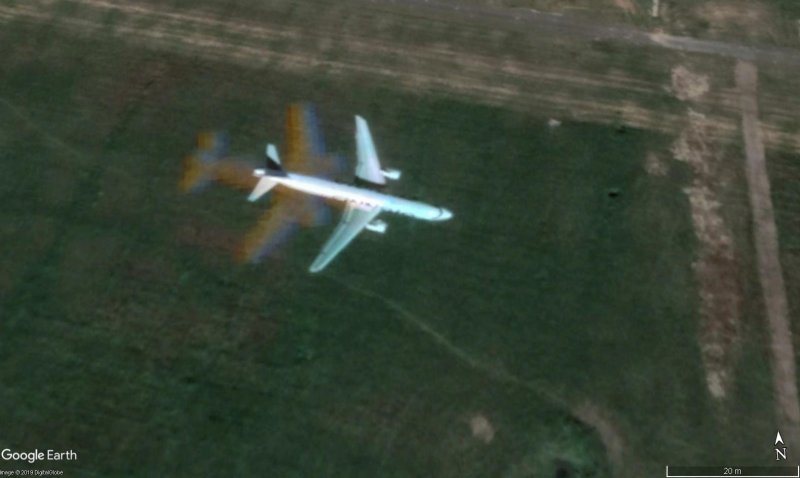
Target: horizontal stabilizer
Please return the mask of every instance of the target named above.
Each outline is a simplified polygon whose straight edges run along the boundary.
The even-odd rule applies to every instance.
[[[248,198],[249,201],[253,202],[257,200],[262,196],[271,190],[277,183],[277,182],[272,179],[268,177],[262,177],[254,189],[251,193]]]
[[[400,170],[388,168],[386,169],[382,169],[381,171],[383,175],[386,179],[394,180],[395,181],[400,179],[401,175],[402,174]]]

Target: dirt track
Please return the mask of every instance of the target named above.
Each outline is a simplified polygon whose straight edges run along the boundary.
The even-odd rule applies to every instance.
[[[746,154],[746,169],[753,220],[753,230],[759,276],[767,314],[774,390],[779,425],[789,443],[800,443],[800,407],[797,388],[795,358],[789,321],[788,305],[779,254],[778,236],[775,221],[764,149],[758,122],[757,84],[758,72],[754,64],[739,62],[736,67],[736,83],[741,91],[742,125]]]
[[[563,35],[588,39],[605,39],[618,40],[644,46],[657,45],[676,50],[692,53],[701,53],[717,55],[748,61],[800,66],[800,52],[792,49],[777,47],[752,47],[740,44],[663,34],[653,34],[623,25],[605,25],[592,21],[572,16],[540,12],[530,9],[500,9],[486,6],[464,5],[426,0],[370,0],[370,3],[397,4],[407,5],[432,11],[439,11],[472,19],[478,18],[505,23],[506,27],[535,28]]]
[[[655,42],[650,34],[625,27],[588,25],[584,20],[526,12],[514,14],[494,9],[479,16],[475,10],[459,10],[464,24],[456,24],[456,33],[467,41],[451,40],[450,22],[414,21],[409,5],[442,14],[447,4],[405,1],[400,8],[390,2],[363,5],[363,11],[357,11],[346,4],[338,8],[327,7],[325,20],[309,26],[277,21],[264,14],[264,21],[198,10],[180,11],[143,2],[118,3],[102,0],[74,1],[74,8],[54,18],[50,1],[34,0],[12,6],[0,6],[0,24],[15,21],[49,25],[93,38],[110,36],[154,49],[258,68],[267,66],[281,70],[300,73],[322,72],[332,76],[367,77],[416,92],[426,91],[454,95],[485,104],[492,104],[561,118],[632,126],[677,135],[686,123],[683,115],[670,108],[667,71],[663,71],[663,81],[656,80],[663,66],[656,60],[644,60],[646,73],[632,71],[623,56],[594,51],[584,40],[612,39],[639,45],[665,45],[670,49],[693,50],[679,46],[696,40],[661,36]],[[703,99],[703,104],[721,114],[707,115],[722,139],[735,139],[738,134],[738,98],[735,89],[716,88],[716,93]],[[516,55],[505,53],[509,33],[491,29],[492,22],[517,22],[515,15],[536,25],[535,31],[515,44]],[[763,97],[775,122],[794,118],[800,106],[797,100]],[[769,146],[800,148],[799,135],[785,133],[779,125],[763,125]],[[604,69],[547,55],[547,47],[562,36],[572,42],[568,54],[577,55],[590,63],[605,63]],[[723,53],[731,49],[708,41]],[[111,14],[116,19],[111,26],[106,22]],[[396,38],[393,32],[398,29],[406,33]],[[424,37],[427,44],[416,43],[417,37]]]

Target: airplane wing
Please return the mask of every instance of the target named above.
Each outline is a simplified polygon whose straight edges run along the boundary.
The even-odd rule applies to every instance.
[[[368,209],[364,209],[352,206],[348,204],[344,212],[341,220],[333,234],[324,245],[320,253],[309,268],[310,272],[317,272],[321,270],[337,256],[380,212],[381,208],[376,206]]]
[[[357,158],[356,177],[362,180],[378,185],[384,185],[386,181],[380,165],[376,149],[373,142],[366,120],[360,116],[356,116],[356,132]]]

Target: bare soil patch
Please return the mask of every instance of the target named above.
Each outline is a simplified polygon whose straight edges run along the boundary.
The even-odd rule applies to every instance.
[[[699,339],[702,357],[704,363],[708,390],[712,397],[719,400],[726,398],[732,387],[734,367],[738,356],[742,272],[730,229],[722,215],[720,196],[727,183],[723,168],[723,158],[721,148],[708,139],[713,136],[713,127],[703,115],[690,111],[688,125],[673,145],[672,152],[676,160],[687,163],[692,171],[692,184],[683,190],[688,196],[694,229],[698,244],[697,255],[693,267],[700,291],[700,324]]]
[[[683,65],[679,65],[672,69],[671,76],[672,92],[677,98],[683,101],[690,100],[694,100],[699,98],[709,91],[709,79],[707,75],[697,74],[690,71]]]
[[[495,430],[490,421],[482,413],[478,413],[470,418],[470,426],[473,437],[477,438],[486,444],[492,443],[495,435]]]

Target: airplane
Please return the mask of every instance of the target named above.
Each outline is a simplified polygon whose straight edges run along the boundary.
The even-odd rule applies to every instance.
[[[402,174],[398,170],[381,168],[375,146],[365,119],[360,116],[355,116],[356,129],[355,136],[357,148],[356,182],[366,187],[343,184],[321,177],[284,170],[276,148],[272,143],[265,146],[266,167],[255,169],[252,174],[259,181],[248,197],[249,201],[254,202],[277,186],[283,189],[344,203],[345,209],[339,224],[309,268],[310,272],[315,273],[324,269],[363,229],[382,234],[387,231],[387,223],[376,218],[383,211],[395,213],[426,221],[444,221],[453,218],[453,213],[447,209],[422,202],[402,198],[382,192],[387,180],[398,180]]]
[[[327,222],[329,214],[321,199],[285,188],[277,188],[272,191],[270,206],[256,223],[245,235],[236,248],[237,261],[256,263],[274,251],[302,226],[318,226]],[[226,134],[219,132],[203,132],[198,135],[195,150],[184,159],[182,173],[177,187],[184,193],[200,192],[213,183],[249,192],[258,184],[259,178],[253,176],[253,171],[261,165],[260,155],[254,158],[247,154],[230,155],[230,143]],[[311,104],[296,103],[288,106],[285,118],[285,135],[284,166],[303,174],[332,178],[341,171],[341,158],[327,153],[320,131],[315,108]]]
[[[388,226],[375,218],[383,208],[427,220],[446,220],[453,216],[449,211],[418,202],[387,195],[380,192],[387,179],[400,179],[400,171],[381,168],[366,122],[358,116],[356,122],[358,162],[356,172],[357,182],[369,186],[365,188],[349,186],[333,182],[332,178],[341,172],[341,159],[326,152],[314,107],[309,104],[296,103],[288,106],[286,115],[284,156],[281,161],[273,144],[266,147],[267,167],[261,168],[247,156],[228,154],[230,145],[226,135],[218,132],[205,132],[198,135],[196,149],[184,159],[183,171],[178,184],[180,190],[187,193],[200,191],[213,182],[245,191],[252,191],[250,200],[255,201],[266,192],[270,191],[270,206],[237,247],[237,258],[242,262],[258,262],[274,250],[301,226],[317,226],[326,222],[327,210],[322,204],[324,199],[347,204],[342,221],[311,268],[312,273],[320,271],[364,228],[384,234]],[[276,187],[280,181],[284,186]]]

